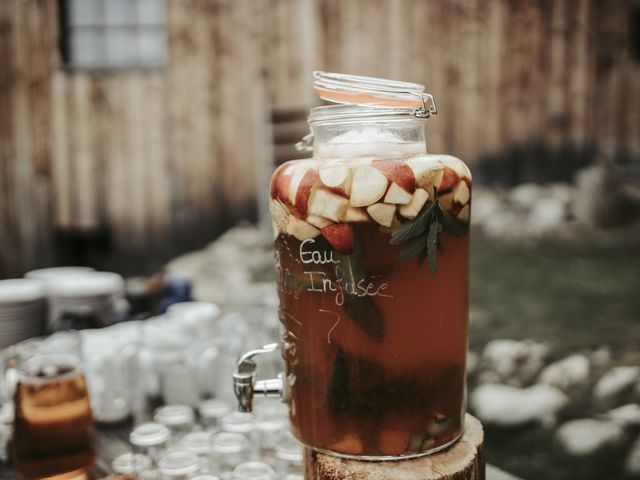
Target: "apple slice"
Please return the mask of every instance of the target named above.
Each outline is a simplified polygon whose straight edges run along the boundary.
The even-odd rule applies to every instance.
[[[395,205],[383,203],[376,203],[367,207],[367,211],[372,218],[379,224],[383,226],[390,227],[393,221],[395,215],[396,207]]]
[[[347,222],[351,223],[360,222],[365,222],[369,221],[370,217],[369,217],[364,209],[360,207],[350,207],[346,211],[342,218],[339,220],[342,222]]]
[[[354,171],[351,189],[351,196],[350,200],[351,206],[360,207],[364,207],[373,204],[383,197],[387,189],[388,181],[385,175],[378,169],[368,165],[359,167]]]
[[[398,185],[396,182],[392,182],[384,198],[385,203],[405,205],[410,203],[412,198],[412,194]]]
[[[332,224],[333,222],[330,220],[320,216],[316,215],[309,215],[305,218],[306,222],[314,226],[315,227],[320,229]]]
[[[456,157],[449,155],[438,155],[437,160],[444,165],[452,169],[461,177],[470,180],[472,179],[471,173],[469,169],[465,163],[461,160]]]
[[[292,176],[294,169],[294,165],[290,164],[285,164],[280,167],[274,173],[271,184],[271,197],[275,199],[276,198],[284,202],[289,203],[288,194]]]
[[[310,168],[305,173],[298,184],[293,205],[302,218],[306,217],[308,212],[308,203],[311,192],[313,188],[319,181],[319,176],[317,170]]]
[[[434,187],[440,184],[443,174],[444,166],[431,156],[419,156],[408,159],[407,164],[412,170],[414,174],[416,183],[417,186],[426,189],[429,193],[433,192]]]
[[[314,188],[309,197],[307,207],[307,214],[320,216],[337,222],[343,217],[349,206],[349,200],[341,196],[322,188]]]
[[[329,449],[336,452],[341,453],[353,455],[360,455],[363,453],[364,449],[362,441],[356,434],[352,433],[348,433],[336,441],[329,446]]]
[[[342,223],[332,224],[321,229],[321,234],[338,253],[344,254],[348,254],[352,252],[354,239],[353,232],[353,228],[351,224]]]
[[[403,159],[379,159],[373,161],[371,165],[383,172],[390,182],[396,183],[400,188],[411,194],[416,189],[416,181],[415,176],[412,170]]]
[[[350,194],[352,176],[351,175],[351,168],[345,165],[337,165],[322,169],[319,173],[321,182],[326,186],[331,189],[346,196]]]
[[[458,219],[464,222],[468,222],[470,218],[470,205],[466,205],[458,212],[457,217]]]
[[[308,223],[292,215],[291,214],[287,227],[287,233],[294,236],[301,241],[317,237],[320,233],[320,230]]]
[[[279,200],[273,199],[269,203],[270,210],[272,217],[273,222],[274,222],[280,232],[286,233],[290,215],[287,210],[285,206]]]
[[[384,430],[380,432],[379,441],[379,449],[382,454],[387,455],[401,455],[407,451],[410,439],[410,433],[409,429],[405,429],[401,430]]]
[[[399,213],[404,217],[410,219],[414,218],[419,214],[423,207],[430,197],[430,196],[427,190],[418,187],[414,193],[411,200],[409,204],[400,206],[399,209]]]
[[[467,184],[463,179],[457,184],[455,185],[452,191],[453,197],[454,202],[464,205],[469,201],[470,196],[470,192]]]
[[[443,170],[443,175],[440,183],[435,185],[438,191],[446,191],[450,189],[460,181],[460,177],[454,170],[449,167],[445,166]]]
[[[438,196],[438,201],[440,206],[443,211],[448,212],[452,209],[453,203],[453,196],[452,192],[451,192],[446,193],[446,194]]]

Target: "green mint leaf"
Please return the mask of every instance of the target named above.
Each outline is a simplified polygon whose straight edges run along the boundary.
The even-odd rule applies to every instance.
[[[350,396],[350,375],[347,357],[342,349],[338,349],[333,365],[331,377],[327,388],[326,397],[326,401],[328,409],[333,412],[343,411],[347,409]]]
[[[349,294],[348,291],[354,291],[356,284],[367,277],[364,268],[365,249],[360,227],[354,225],[354,244],[352,253],[348,255],[338,255],[339,262],[336,266],[336,277],[343,290],[344,296],[344,302],[343,307],[353,322],[365,333],[377,341],[382,341],[386,330],[384,317],[370,296],[359,296],[355,294]]]
[[[436,275],[437,261],[437,249],[439,244],[440,236],[442,230],[442,226],[439,221],[438,216],[435,216],[430,226],[428,235],[427,240],[427,252],[429,267],[430,272],[431,271],[432,275]]]
[[[433,202],[426,206],[416,218],[412,220],[403,223],[397,227],[392,232],[390,242],[391,245],[399,245],[411,238],[423,235],[426,231],[431,220],[431,217],[435,210],[436,202]]]
[[[403,260],[415,257],[425,248],[425,243],[424,236],[418,236],[410,239],[404,244],[402,249],[399,255],[399,259]]]
[[[365,296],[349,295],[345,291],[343,308],[347,313],[352,321],[365,333],[373,339],[380,342],[384,339],[386,331],[385,321],[383,316],[371,297]]]

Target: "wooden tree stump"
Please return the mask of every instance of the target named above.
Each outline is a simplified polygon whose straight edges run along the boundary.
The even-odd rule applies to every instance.
[[[462,438],[447,450],[423,457],[408,460],[371,462],[347,460],[319,453],[309,449],[305,449],[305,480],[485,480],[485,465],[483,451],[484,435],[481,423],[468,413],[465,420],[465,432]]]

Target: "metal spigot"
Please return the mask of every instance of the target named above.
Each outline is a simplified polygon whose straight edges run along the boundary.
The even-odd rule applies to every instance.
[[[238,401],[238,407],[241,412],[251,412],[254,395],[257,393],[269,397],[279,397],[284,401],[285,393],[284,382],[282,373],[278,374],[277,378],[256,381],[255,374],[257,366],[253,359],[254,356],[277,351],[280,346],[276,343],[270,343],[258,349],[252,350],[244,354],[237,362],[237,371],[233,374],[234,384],[234,391]]]

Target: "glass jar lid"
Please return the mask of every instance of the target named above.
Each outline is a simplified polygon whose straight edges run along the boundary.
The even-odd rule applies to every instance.
[[[126,453],[113,460],[112,465],[113,470],[115,473],[124,474],[124,475],[138,473],[147,470],[151,468],[151,459],[145,455],[139,454]]]
[[[209,453],[210,449],[211,433],[206,431],[200,431],[194,432],[188,434],[183,437],[180,443],[183,449],[200,455],[205,455]]]
[[[235,480],[271,480],[275,479],[275,472],[271,466],[265,463],[259,462],[247,462],[240,465],[234,469],[232,478]]]
[[[199,412],[200,416],[204,419],[219,419],[223,417],[231,411],[231,407],[228,403],[223,400],[217,399],[209,399],[201,402],[198,407]]]
[[[159,423],[152,422],[148,422],[138,425],[130,434],[129,439],[132,445],[140,447],[149,447],[163,444],[169,440],[170,436],[170,432],[167,427]]]
[[[222,430],[227,432],[240,433],[246,434],[253,431],[255,428],[255,417],[252,413],[238,412],[232,412],[224,416],[221,421]]]
[[[195,453],[186,451],[173,451],[165,455],[159,460],[158,464],[161,474],[168,476],[189,475],[193,475],[199,472],[200,468],[200,458]]]
[[[169,427],[177,427],[194,423],[195,418],[193,409],[187,405],[168,405],[157,409],[154,416],[154,421]]]
[[[248,439],[243,435],[239,433],[222,432],[212,436],[211,445],[213,451],[221,454],[238,453],[242,452],[248,449],[250,445]]]
[[[316,71],[314,75],[314,88],[321,99],[334,103],[343,104],[392,108],[398,113],[410,113],[419,118],[427,118],[437,113],[437,107],[432,95],[425,92],[425,86],[420,84],[366,76]]]

